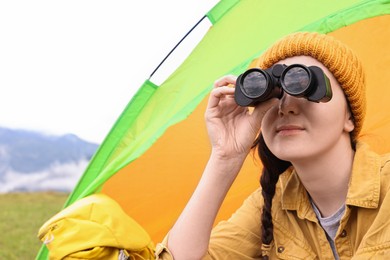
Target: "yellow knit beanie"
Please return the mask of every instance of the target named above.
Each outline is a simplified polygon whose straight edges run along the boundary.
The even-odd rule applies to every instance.
[[[324,65],[334,76],[341,86],[348,100],[354,120],[355,127],[352,133],[352,138],[356,140],[361,130],[366,111],[365,80],[362,65],[358,58],[349,47],[329,35],[307,32],[298,32],[287,36],[278,41],[262,54],[254,65],[263,69],[267,69],[277,62],[289,57],[303,55],[313,57]]]

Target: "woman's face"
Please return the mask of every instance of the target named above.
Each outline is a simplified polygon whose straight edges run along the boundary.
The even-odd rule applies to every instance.
[[[342,142],[350,144],[350,133],[354,127],[343,91],[337,81],[329,71],[319,62],[313,58],[306,56],[297,56],[283,60],[277,63],[289,65],[292,64],[303,64],[307,66],[317,66],[321,68],[329,78],[331,84],[333,95],[331,101],[324,103],[317,103],[309,101],[304,98],[299,98],[291,96],[285,93],[278,103],[267,111],[262,121],[262,133],[265,141],[270,150],[280,159],[292,162],[302,160],[306,160],[311,157],[320,156],[328,151],[337,144]]]

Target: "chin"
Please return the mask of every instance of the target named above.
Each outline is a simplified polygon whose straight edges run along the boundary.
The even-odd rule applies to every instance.
[[[305,159],[306,157],[301,155],[295,154],[291,154],[285,155],[287,154],[282,154],[281,156],[277,155],[278,158],[284,161],[288,161],[292,163],[295,161],[299,161]]]
[[[299,145],[300,144],[291,145],[293,144],[289,144],[287,145],[281,145],[277,146],[269,147],[272,153],[277,157],[282,160],[288,161],[293,162],[291,161],[301,160],[307,158],[307,146]]]

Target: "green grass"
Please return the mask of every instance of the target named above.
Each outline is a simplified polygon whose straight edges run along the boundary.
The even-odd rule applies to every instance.
[[[39,228],[49,219],[54,215],[61,210],[68,196],[68,193],[55,193],[47,192],[45,193],[16,193],[0,194],[0,259],[14,260],[29,260],[35,258],[41,246],[41,242],[37,237]]]

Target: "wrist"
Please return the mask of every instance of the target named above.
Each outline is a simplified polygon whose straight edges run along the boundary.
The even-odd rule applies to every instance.
[[[209,159],[209,164],[213,165],[218,168],[219,168],[221,172],[228,173],[230,172],[237,173],[239,172],[248,154],[249,153],[243,153],[232,155],[227,156],[226,154],[223,154],[213,150]]]
[[[221,151],[217,149],[212,149],[210,159],[217,161],[224,162],[222,163],[235,164],[237,163],[241,165],[246,158],[249,153],[249,151],[238,152],[231,154],[233,153],[228,153],[224,151]]]

